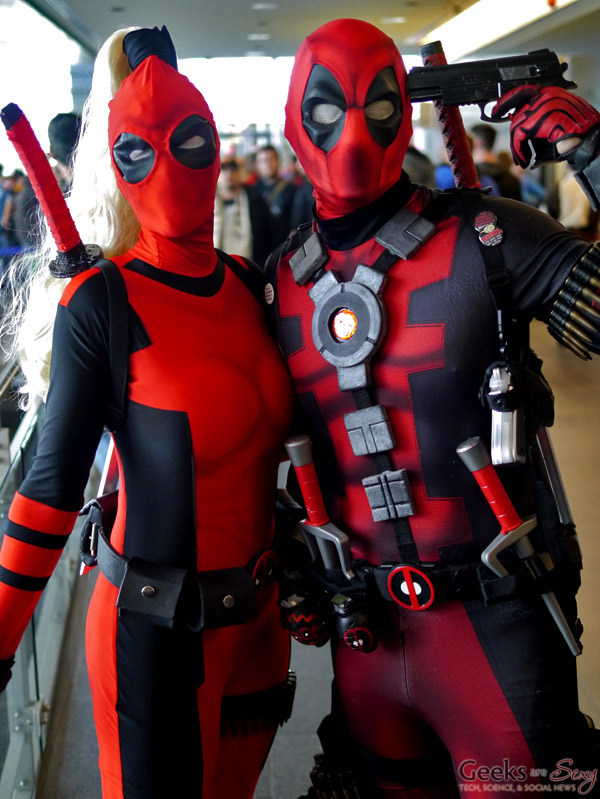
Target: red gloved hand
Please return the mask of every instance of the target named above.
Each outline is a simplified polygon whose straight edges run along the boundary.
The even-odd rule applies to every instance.
[[[535,165],[550,161],[564,160],[566,153],[557,148],[558,142],[575,137],[580,140],[593,128],[600,123],[600,114],[586,101],[563,88],[552,86],[542,87],[525,86],[511,90],[500,98],[490,113],[493,118],[499,119],[513,109],[515,113],[509,114],[511,121],[510,135],[511,139],[511,149],[515,163],[527,168],[531,159],[533,149],[535,156]],[[573,141],[574,148],[580,141]]]

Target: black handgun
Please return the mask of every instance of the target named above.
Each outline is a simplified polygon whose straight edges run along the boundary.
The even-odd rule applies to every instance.
[[[411,102],[440,101],[442,105],[449,106],[477,104],[481,111],[481,119],[491,122],[498,122],[503,120],[493,119],[485,114],[485,106],[510,90],[525,85],[547,86],[552,85],[570,89],[576,88],[576,84],[562,77],[568,64],[559,62],[556,54],[548,49],[540,49],[524,55],[467,62],[457,64],[415,67],[408,72],[407,87]],[[420,50],[425,59],[429,44]],[[436,42],[430,46],[440,45]]]

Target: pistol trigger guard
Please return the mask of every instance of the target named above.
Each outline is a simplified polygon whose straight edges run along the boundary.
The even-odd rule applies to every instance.
[[[491,101],[486,101],[477,104],[480,110],[480,119],[483,121],[494,124],[510,121],[510,114],[506,116],[498,118],[499,117],[493,117],[487,114],[485,110],[487,105]]]

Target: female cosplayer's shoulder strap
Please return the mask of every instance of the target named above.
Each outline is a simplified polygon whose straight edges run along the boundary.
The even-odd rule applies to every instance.
[[[125,419],[126,409],[130,341],[130,317],[129,304],[126,286],[120,268],[110,260],[102,260],[98,265],[106,283],[108,300],[109,338],[109,348],[111,383],[109,398],[106,409],[105,423],[109,430],[113,431],[120,427]]]
[[[67,307],[71,301],[72,298],[79,288],[88,280],[100,271],[97,265],[93,267],[85,270],[69,280],[59,302],[61,306]]]

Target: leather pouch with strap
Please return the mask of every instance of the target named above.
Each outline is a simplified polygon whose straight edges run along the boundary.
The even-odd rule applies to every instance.
[[[193,631],[243,624],[257,615],[256,591],[251,575],[247,569],[238,567],[197,573],[183,569],[149,562],[141,558],[134,557],[127,560],[116,604],[122,616],[132,615],[156,626],[173,628],[177,619]]]
[[[124,577],[121,584],[116,604],[122,616],[135,615],[154,625],[170,628],[174,626],[177,609],[188,574],[188,570],[162,565],[154,564],[141,558],[133,557],[127,561]]]

